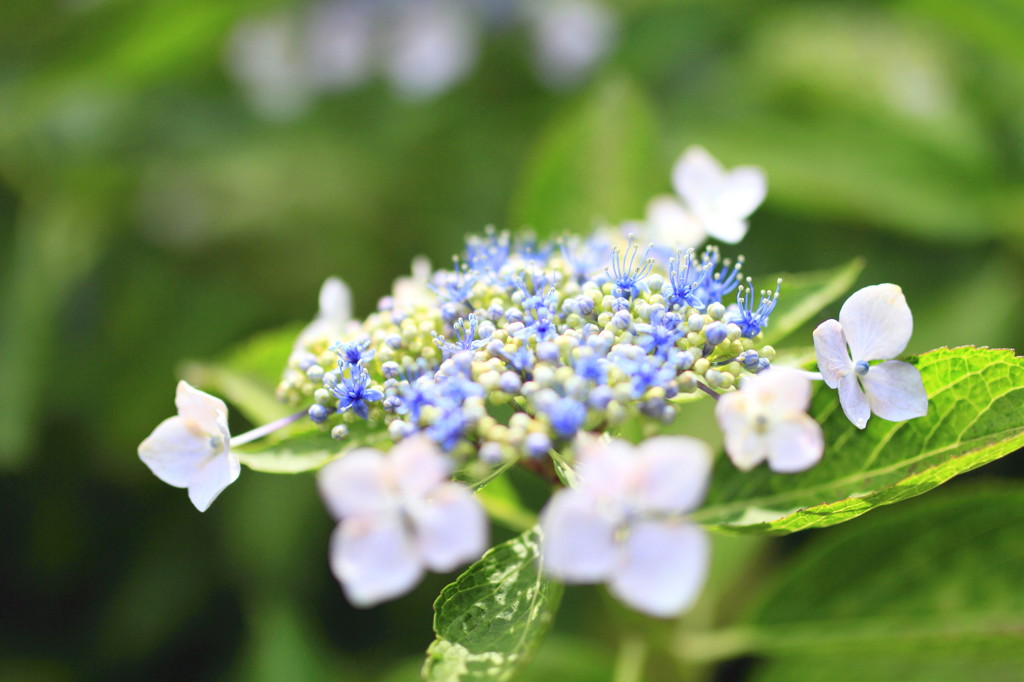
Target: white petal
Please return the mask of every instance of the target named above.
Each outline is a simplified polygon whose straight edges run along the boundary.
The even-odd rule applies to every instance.
[[[760,168],[752,166],[741,166],[733,169],[727,174],[724,184],[716,198],[716,206],[721,213],[742,219],[747,217],[756,210],[765,199],[767,192],[767,182],[765,174]]]
[[[742,471],[749,471],[753,469],[766,459],[769,453],[768,445],[765,438],[754,430],[748,427],[724,433],[724,448],[728,457],[736,467]]]
[[[621,501],[631,486],[632,477],[635,470],[633,446],[625,440],[596,437],[588,438],[578,437],[577,458],[579,463],[577,469],[581,488],[596,498]]]
[[[818,367],[824,381],[830,388],[837,388],[842,378],[853,371],[853,364],[849,356],[843,330],[839,322],[831,318],[820,324],[813,332],[813,337]]]
[[[663,245],[674,249],[696,247],[705,240],[705,233],[701,223],[673,196],[667,195],[653,197],[648,203],[646,209],[646,221],[650,228],[648,239],[659,245]]]
[[[445,483],[435,488],[423,502],[410,507],[410,514],[416,529],[418,551],[428,569],[439,572],[448,572],[459,566],[478,559],[486,549],[489,535],[486,514],[465,485],[454,483]]]
[[[151,434],[139,445],[138,452],[140,458],[161,481],[180,488],[185,488],[209,459],[215,456],[218,450],[211,441],[210,435],[204,432],[196,422],[176,416],[162,421]]]
[[[684,436],[659,436],[647,439],[638,446],[635,465],[638,470],[633,496],[637,508],[642,510],[683,513],[696,509],[704,499],[711,470],[713,458],[710,446],[695,438]]]
[[[821,426],[806,413],[793,413],[783,419],[779,419],[772,424],[769,440],[770,453],[768,457],[769,469],[779,473],[796,473],[808,469],[820,461],[824,451],[824,440]]]
[[[864,429],[870,416],[870,408],[867,400],[855,374],[851,373],[843,377],[839,383],[839,399],[844,412],[853,424],[860,429]]]
[[[736,217],[712,207],[692,206],[694,213],[700,221],[708,235],[713,238],[726,243],[735,244],[742,240],[748,230],[749,226],[746,220]]]
[[[672,172],[672,183],[675,190],[692,208],[699,204],[708,204],[708,198],[717,195],[724,179],[725,172],[720,163],[701,146],[692,146],[687,148],[674,166]]]
[[[791,412],[805,412],[810,404],[812,389],[811,380],[802,372],[785,367],[778,366],[748,378],[742,387],[741,392],[750,394],[751,400],[759,407],[768,413]]]
[[[320,494],[334,519],[384,512],[395,509],[398,504],[394,489],[390,486],[384,457],[379,451],[368,448],[359,448],[320,469],[317,479]]]
[[[604,581],[610,573],[616,560],[616,548],[614,537],[617,519],[600,511],[593,499],[577,490],[562,489],[554,494],[541,514],[541,524],[543,532],[543,567],[548,573],[569,583],[594,583]]]
[[[904,350],[911,336],[913,328],[912,314],[900,287],[893,284],[881,284],[866,287],[854,293],[844,304],[840,312],[839,320],[850,349],[854,362],[894,358]]]
[[[451,465],[436,443],[424,435],[416,434],[401,441],[392,448],[388,456],[388,470],[394,485],[406,499],[420,498],[450,476]]]
[[[341,330],[352,316],[352,300],[350,288],[339,278],[330,276],[323,284],[319,293],[319,307],[318,318],[328,321]]]
[[[402,595],[414,587],[422,577],[423,569],[410,537],[397,514],[384,514],[376,516],[359,516],[346,519],[340,523],[332,534],[329,552],[332,572],[340,582],[350,603],[357,607],[365,608]]]
[[[695,602],[705,581],[709,563],[709,545],[707,536],[697,525],[684,522],[671,523],[648,521],[642,521],[632,525],[621,549],[619,561],[608,584],[611,592],[630,607],[655,617],[672,617],[684,611]]]
[[[238,478],[240,471],[240,462],[236,456],[225,451],[207,462],[197,473],[188,486],[188,494],[191,501],[199,511],[204,512],[221,492]]]
[[[926,415],[928,410],[928,400],[919,370],[908,363],[897,361],[888,361],[872,367],[861,379],[864,385],[871,411],[883,419],[894,421],[902,421]]]
[[[182,379],[177,386],[175,402],[179,416],[196,423],[208,434],[227,437],[227,407],[223,401],[193,387]]]

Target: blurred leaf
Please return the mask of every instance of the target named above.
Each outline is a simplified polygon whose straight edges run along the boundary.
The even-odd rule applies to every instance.
[[[561,584],[546,580],[540,569],[540,531],[535,528],[493,548],[442,591],[435,603],[434,627],[438,638],[429,646],[422,676],[430,682],[462,680],[508,680],[529,661],[554,617],[562,592]]]
[[[340,455],[343,448],[347,449],[352,446],[347,441],[343,444],[316,428],[300,435],[277,442],[259,449],[248,451],[233,451],[245,466],[255,471],[279,474],[293,474],[314,471]]]
[[[296,338],[301,328],[295,324],[259,334],[235,348],[218,361],[213,363],[189,362],[182,368],[181,373],[184,379],[194,385],[214,392],[222,396],[233,405],[252,423],[261,424],[270,422],[294,412],[294,408],[284,404],[276,398],[276,387],[283,371]]]
[[[767,654],[771,658],[753,679],[793,682],[857,680],[958,681],[1018,679],[1024,662],[1024,593],[1019,589],[1024,567],[1024,538],[1019,531],[1024,521],[1024,491],[1017,489],[969,490],[945,494],[860,521],[837,532],[818,536],[765,589],[757,607],[738,628],[720,633],[719,641],[730,639],[747,653]]]
[[[764,467],[743,474],[724,456],[717,461],[706,505],[692,517],[719,530],[780,534],[838,524],[878,507],[921,494],[957,475],[976,468],[1016,450],[1024,444],[1024,358],[1015,357],[1012,351],[964,347],[935,350],[909,360],[920,369],[929,400],[929,415],[896,424],[873,416],[864,432],[855,428],[841,410],[836,392],[821,384],[815,394],[810,413],[822,423],[827,448],[821,463],[807,472],[789,475],[772,473]]]
[[[537,516],[523,505],[508,477],[499,475],[490,480],[477,490],[477,497],[491,518],[510,529],[519,532],[525,531],[537,524]]]
[[[662,171],[655,114],[645,95],[626,78],[620,77],[602,83],[574,109],[554,122],[541,138],[533,153],[512,212],[512,225],[533,227],[542,235],[552,235],[567,231],[588,231],[597,218],[611,223],[642,217],[646,203],[668,180],[658,181]]]
[[[864,259],[857,258],[844,265],[830,270],[795,274],[783,274],[778,276],[783,280],[779,303],[779,313],[771,317],[770,323],[764,333],[766,343],[775,344],[809,320],[824,308],[848,291],[853,285],[864,267]]]

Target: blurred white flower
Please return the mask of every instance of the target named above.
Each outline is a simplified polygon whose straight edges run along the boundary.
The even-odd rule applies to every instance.
[[[404,594],[416,585],[426,569],[444,573],[479,558],[488,544],[487,516],[464,484],[449,481],[450,463],[434,442],[421,435],[415,435],[396,444],[388,455],[371,448],[357,449],[323,468],[318,477],[318,485],[328,510],[339,523],[332,534],[329,553],[331,568],[350,602],[357,607],[369,607]]]
[[[766,460],[770,470],[781,473],[793,473],[807,470],[821,459],[824,449],[823,433],[819,424],[806,413],[811,400],[811,380],[799,371],[777,367],[746,378],[739,390],[721,396],[716,406],[716,417],[724,434],[726,452],[736,467],[746,472]]]
[[[685,514],[697,508],[705,494],[712,462],[710,447],[698,440],[681,436],[653,437],[635,447],[624,440],[591,440],[580,446],[577,488],[558,490],[542,512],[544,570],[567,583],[607,583],[611,593],[631,607],[655,617],[669,617],[679,614],[694,603],[705,580],[709,558],[708,538],[699,526],[685,520]]]
[[[242,87],[252,106],[262,115],[273,120],[290,120],[304,113],[311,103],[314,95],[308,79],[301,28],[294,17],[282,11],[264,15],[249,17],[241,21],[233,28],[227,44],[226,57],[227,70]]]
[[[838,322],[834,319],[825,321],[815,329],[813,336],[819,370],[825,383],[831,388],[838,388],[840,402],[845,414],[857,428],[864,429],[872,412],[885,420],[900,421],[927,415],[928,401],[919,370],[911,364],[890,359],[899,354],[906,348],[913,330],[912,315],[900,286],[887,283],[865,287],[851,295],[841,309]],[[880,364],[870,365],[875,360],[886,360]]]
[[[612,49],[617,31],[617,16],[600,3],[587,0],[543,0],[527,4],[524,11],[533,33],[534,61],[540,80],[549,87],[562,88],[578,85]]]
[[[140,458],[159,479],[175,487],[188,489],[189,498],[199,511],[205,511],[219,494],[240,475],[240,464],[238,458],[230,452],[230,437],[227,421],[227,409],[223,401],[193,387],[183,380],[178,383],[175,400],[178,415],[165,420],[139,445],[138,452]]]
[[[319,307],[317,315],[300,333],[296,339],[292,353],[293,357],[308,352],[309,346],[318,343],[330,344],[342,338],[352,325],[352,305],[350,288],[339,278],[330,276],[322,285],[319,294]]]
[[[393,303],[396,308],[406,310],[412,309],[422,305],[430,305],[436,301],[436,295],[429,287],[429,283],[432,272],[432,267],[428,258],[424,256],[418,256],[413,259],[411,267],[411,276],[397,277],[393,285],[392,294]]]
[[[306,67],[311,84],[320,91],[346,90],[361,84],[368,79],[373,69],[376,10],[371,2],[360,1],[350,2],[329,1],[314,4],[305,18],[303,38],[306,54]]]
[[[738,243],[745,235],[748,228],[747,218],[763,201],[767,192],[767,181],[763,170],[752,166],[740,166],[728,171],[702,147],[690,146],[673,167],[672,182],[677,193],[684,201],[686,207],[708,236],[727,243]]]
[[[385,26],[384,48],[380,54],[381,69],[399,94],[410,99],[425,99],[442,93],[463,79],[475,64],[477,57],[479,28],[466,6],[449,0],[420,0],[398,4]]]

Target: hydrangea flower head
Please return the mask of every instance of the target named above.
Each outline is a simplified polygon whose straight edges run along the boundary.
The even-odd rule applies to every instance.
[[[175,402],[179,414],[165,420],[139,445],[138,452],[140,458],[159,479],[175,487],[188,489],[189,498],[199,511],[205,511],[221,492],[240,475],[240,461],[230,451],[230,437],[227,421],[227,409],[223,401],[193,387],[183,380],[178,383]]]
[[[652,437],[636,447],[623,440],[592,439],[580,448],[577,488],[558,490],[542,513],[544,569],[552,575],[569,583],[607,583],[612,594],[631,607],[655,617],[669,617],[679,614],[695,602],[707,572],[709,546],[705,533],[696,525],[685,520],[685,514],[697,507],[704,498],[712,462],[710,448],[699,440],[681,436]]]
[[[821,459],[824,449],[823,433],[819,424],[807,414],[811,396],[811,380],[797,370],[775,367],[744,379],[740,390],[722,395],[716,406],[716,418],[724,433],[726,453],[737,468],[747,472],[766,460],[771,470],[780,473],[795,473],[808,469]]]
[[[841,309],[838,320],[827,320],[815,329],[813,336],[819,370],[825,383],[831,388],[838,388],[840,402],[845,414],[857,428],[864,429],[871,413],[889,421],[900,421],[927,415],[928,401],[919,370],[911,364],[891,359],[905,350],[913,329],[912,315],[900,287],[893,284],[880,284],[863,288],[850,296]],[[882,359],[880,364],[869,364]]]
[[[332,534],[329,553],[331,569],[352,605],[369,607],[405,594],[417,584],[426,570],[446,572],[480,557],[488,543],[488,527],[485,513],[464,484],[449,481],[450,463],[433,442],[420,434],[399,442],[387,455],[375,449],[360,448],[325,466],[318,475],[318,487],[328,510],[339,523]]]

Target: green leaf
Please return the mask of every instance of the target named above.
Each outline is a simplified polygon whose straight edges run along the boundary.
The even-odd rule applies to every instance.
[[[968,488],[874,515],[833,533],[817,536],[765,589],[741,625],[684,644],[683,654],[705,655],[718,645],[728,644],[732,654],[753,653],[769,656],[769,662],[753,679],[794,682],[855,680],[956,681],[1018,679],[1024,666],[1024,592],[1020,588],[1020,576],[1024,574],[1024,492],[1018,488]]]
[[[828,270],[794,274],[782,274],[777,276],[783,280],[777,312],[772,315],[769,326],[765,330],[764,335],[766,343],[773,344],[784,338],[812,318],[824,308],[848,291],[853,286],[864,267],[864,259],[856,258],[841,266]]]
[[[559,603],[562,586],[545,578],[540,569],[540,530],[535,528],[493,548],[442,591],[435,603],[434,629],[438,636],[428,649],[422,673],[427,682],[476,680],[499,681],[510,679],[531,657],[549,626]]]
[[[855,428],[842,413],[836,392],[820,384],[812,402],[811,414],[822,423],[827,448],[821,463],[807,472],[789,475],[771,473],[765,466],[743,474],[724,456],[716,464],[706,505],[692,516],[698,521],[719,530],[781,534],[839,524],[877,507],[919,495],[958,475],[986,464],[1024,446],[1024,360],[1009,350],[964,347],[953,349],[940,348],[909,360],[920,369],[929,401],[929,415],[896,424],[873,416],[864,432]]]
[[[628,79],[620,77],[603,82],[563,118],[556,119],[541,138],[529,164],[512,215],[511,225],[532,227],[544,236],[568,231],[586,231],[597,218],[613,222],[642,217],[647,200],[667,183],[667,168],[663,168],[658,151],[658,132],[653,108],[643,93]]]
[[[343,444],[317,428],[315,428],[298,435],[255,449],[232,450],[245,466],[255,471],[278,474],[293,474],[317,470],[330,461],[340,456],[342,449],[351,449],[354,444],[347,440]]]

